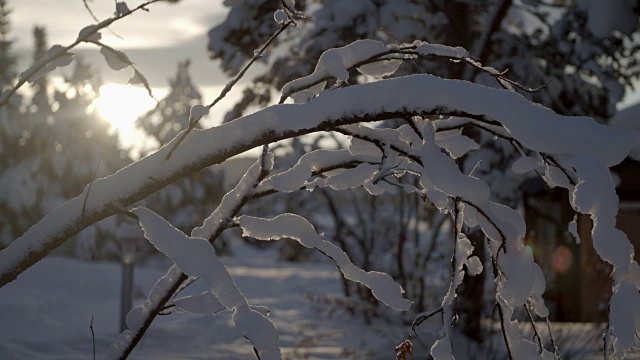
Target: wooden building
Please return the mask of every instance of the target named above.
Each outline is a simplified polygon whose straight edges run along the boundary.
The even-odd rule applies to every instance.
[[[577,241],[567,230],[567,225],[575,215],[569,204],[567,191],[563,189],[546,190],[541,179],[535,179],[525,185],[525,215],[528,227],[526,242],[534,249],[534,256],[541,267],[547,280],[546,302],[551,312],[551,321],[591,321],[598,322],[607,320],[607,305],[611,292],[610,265],[599,258],[592,246],[591,232],[592,224],[590,217],[583,214],[577,217],[578,230],[581,240]],[[628,237],[634,247],[636,261],[640,261],[640,167],[624,163],[612,168],[617,186],[620,208],[617,218],[617,225]],[[640,129],[640,103],[620,112],[610,122],[611,126],[628,129]]]

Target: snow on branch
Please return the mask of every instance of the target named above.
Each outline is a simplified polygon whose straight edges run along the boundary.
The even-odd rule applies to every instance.
[[[274,325],[261,313],[251,308],[246,299],[234,282],[229,272],[217,257],[213,248],[207,240],[195,237],[189,237],[150,210],[140,207],[131,211],[138,217],[146,238],[159,250],[169,257],[187,275],[200,277],[207,283],[222,305],[233,312],[233,321],[257,350],[260,359],[269,360],[282,358],[278,345],[279,337]]]
[[[349,69],[356,68],[363,74],[380,77],[391,75],[397,70],[403,60],[409,54],[425,56],[436,56],[455,59],[467,58],[469,54],[465,49],[458,47],[450,47],[438,44],[432,44],[416,40],[413,44],[395,45],[386,45],[378,40],[362,39],[341,47],[327,50],[320,56],[313,74],[291,81],[283,86],[282,92],[281,103],[292,94],[320,85],[318,89],[311,91],[313,96],[323,89],[327,80],[334,79],[340,84],[347,81],[349,77]]]
[[[499,85],[508,90],[514,91],[514,87],[529,93],[536,92],[545,87],[546,85],[531,89],[505,77],[506,71],[501,71],[489,66],[485,66],[471,58],[467,50],[460,47],[453,47],[416,40],[412,44],[388,45],[376,40],[364,39],[355,41],[342,47],[326,50],[319,58],[314,71],[310,75],[293,80],[284,85],[279,103],[283,103],[290,96],[297,102],[305,102],[314,97],[324,89],[328,81],[334,80],[338,87],[348,81],[350,70],[357,69],[360,73],[376,77],[385,77],[394,74],[404,59],[415,59],[415,56],[439,58],[456,62],[462,62],[467,65],[467,73],[471,74],[475,70],[481,71],[496,79]]]
[[[109,348],[107,359],[125,359],[138,343],[154,319],[174,295],[182,284],[186,281],[187,277],[178,267],[172,266],[164,276],[158,280],[151,290],[146,300],[140,305],[133,308],[129,313],[126,318],[128,329],[121,333],[114,344]],[[227,226],[227,222],[240,210],[262,178],[266,176],[273,166],[273,154],[266,151],[245,173],[234,189],[227,193],[216,208],[200,227],[194,229],[191,233],[192,237],[208,239],[210,243],[215,241]],[[209,293],[214,299],[207,298],[204,294],[205,300],[208,304],[206,312],[215,314],[220,308],[216,305],[220,302],[213,293]],[[178,300],[174,300],[173,305],[180,307]],[[255,311],[260,307],[252,306]]]
[[[226,221],[230,221],[233,216],[237,213],[244,204],[248,196],[266,174],[273,168],[274,160],[273,154],[269,152],[262,158],[255,162],[245,173],[234,189],[226,193],[214,212],[207,218],[201,226],[196,228],[192,231],[191,236],[200,238],[209,239],[216,235],[220,229],[224,227]]]
[[[314,171],[325,167],[330,164],[340,163],[355,162],[366,163],[370,162],[374,163],[379,161],[379,158],[369,155],[361,155],[357,156],[352,154],[347,150],[330,150],[320,149],[308,153],[302,156],[294,166],[283,172],[272,176],[265,180],[263,185],[273,187],[276,191],[288,192],[297,191],[303,186],[310,185],[306,182],[313,176]],[[364,180],[358,184],[359,186]]]
[[[142,304],[135,307],[126,315],[126,322],[129,329],[122,332],[115,341],[109,348],[105,357],[105,360],[125,359],[132,350],[131,344],[139,338],[141,329],[146,330],[150,323],[146,323],[149,318],[153,319],[156,314],[156,310],[161,308],[169,299],[177,289],[179,285],[187,278],[175,264],[154,285],[150,291],[148,297]]]
[[[379,300],[391,307],[400,310],[408,310],[412,303],[401,295],[405,292],[388,274],[372,271],[366,272],[353,264],[344,251],[322,238],[305,218],[294,214],[283,214],[271,219],[267,219],[248,216],[242,216],[238,218],[238,222],[243,231],[243,236],[249,236],[261,240],[277,240],[283,238],[291,238],[298,241],[303,246],[316,249],[334,261],[346,279],[359,282],[372,290],[372,294]]]
[[[85,193],[71,200],[49,214],[6,248],[0,252],[0,285],[6,284],[76,233],[94,223],[118,212],[117,206],[128,206],[175,181],[205,167],[220,163],[233,156],[258,146],[288,138],[318,131],[330,130],[342,125],[421,115],[463,116],[487,123],[504,125],[511,135],[529,149],[552,154],[587,155],[607,166],[618,164],[632,151],[640,149],[640,132],[619,130],[605,126],[588,117],[564,117],[548,109],[530,102],[518,94],[462,81],[442,79],[429,75],[414,75],[345,88],[323,93],[308,103],[279,105],[270,107],[228,123],[206,130],[195,130],[169,160],[165,158],[175,139],[156,152],[106,178],[96,180],[87,201],[86,215],[82,216],[81,211]]]

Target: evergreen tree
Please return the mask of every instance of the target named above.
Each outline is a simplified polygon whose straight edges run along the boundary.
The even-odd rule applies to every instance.
[[[0,64],[2,65],[0,68],[0,89],[12,83],[16,76],[16,71],[15,67],[17,58],[12,52],[11,50],[13,42],[10,37],[10,26],[9,15],[12,13],[7,4],[6,0],[0,0]]]
[[[64,77],[64,83],[53,90],[51,97],[47,75],[40,77],[33,85],[33,95],[25,112],[19,112],[19,107],[14,107],[14,118],[2,123],[9,126],[12,132],[2,131],[3,135],[7,135],[6,146],[10,147],[9,157],[2,157],[7,166],[0,182],[13,190],[7,193],[3,203],[3,214],[7,221],[3,221],[2,237],[5,243],[17,237],[37,220],[65,201],[79,194],[94,178],[110,174],[131,163],[127,153],[117,148],[117,137],[110,129],[110,124],[98,115],[93,103],[99,95],[98,90],[101,84],[90,65],[80,57],[76,57],[72,71]],[[69,243],[59,251],[71,255],[80,255],[87,258],[118,259],[122,256],[117,233],[122,219],[110,219],[91,228],[81,234],[79,244]],[[40,60],[47,52],[46,30],[36,26],[33,31],[34,41],[33,62]]]
[[[31,106],[30,111],[45,121],[51,121],[50,117],[52,114],[51,107],[49,103],[49,97],[47,91],[48,79],[48,75],[44,74],[32,84],[34,94],[31,100]],[[33,29],[34,46],[33,61],[35,63],[45,57],[48,49],[46,37],[46,30],[44,27],[36,26]]]
[[[21,189],[26,189],[27,194],[32,183],[30,179],[23,170],[27,170],[29,166],[25,166],[21,169],[16,167],[20,161],[21,154],[18,140],[21,135],[21,124],[24,120],[24,114],[20,112],[22,97],[17,94],[9,100],[7,105],[0,108],[0,188],[7,189],[12,189],[12,191],[4,191],[0,197],[0,248],[4,247],[22,227],[19,223],[22,219],[15,206],[16,202],[20,200],[17,195]],[[17,73],[16,66],[17,57],[12,50],[13,41],[10,36],[11,29],[9,16],[11,12],[5,0],[0,0],[0,91],[4,90],[14,82]]]
[[[193,83],[188,71],[190,64],[190,59],[183,62],[179,63],[175,78],[169,79],[170,89],[168,95],[158,102],[157,106],[146,114],[137,120],[139,126],[162,146],[181,131],[187,128],[189,120],[189,113],[191,106],[201,103],[202,98],[196,87]]]

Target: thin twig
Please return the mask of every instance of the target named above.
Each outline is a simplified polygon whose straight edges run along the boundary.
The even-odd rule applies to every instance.
[[[261,358],[258,351],[254,346],[253,348],[254,352],[258,360],[261,360]]]
[[[140,10],[148,11],[147,6],[160,1],[168,1],[166,0],[148,0],[128,12],[123,14],[119,14],[100,23],[95,25],[95,27],[83,33],[83,36],[79,36],[74,42],[64,47],[54,56],[44,58],[23,72],[20,77],[17,83],[9,90],[1,93],[0,98],[0,107],[1,107],[7,104],[9,99],[34,75],[48,64],[58,58],[67,54],[69,50],[74,48],[81,43],[92,37],[94,34],[107,27],[116,21],[124,18]]]
[[[82,209],[82,217],[86,216],[85,215],[87,201],[94,181],[96,177],[97,173],[102,161],[102,157],[98,163],[93,174],[92,179],[88,186],[87,192],[84,199]]]
[[[140,83],[142,83],[146,90],[149,96],[159,105],[159,101],[153,94],[152,89],[147,79],[143,74],[132,61],[128,58],[126,54],[111,47],[98,40],[91,40],[86,42],[88,42],[100,47],[105,48],[111,51],[120,61],[124,63],[134,71],[133,77],[137,77]]]
[[[554,338],[551,327],[551,323],[547,315],[545,318],[551,343],[552,346],[554,350],[554,355],[556,359],[560,359],[561,358],[558,346],[557,345]]]
[[[494,309],[494,311],[497,307],[501,324],[501,328],[503,337],[507,350],[509,359],[513,360],[513,357],[508,337],[506,333],[505,324],[504,313],[503,315],[502,305],[496,296],[496,303]],[[486,248],[488,253],[489,253],[492,266],[492,270],[494,278],[496,285],[500,275],[500,271],[498,265],[496,257],[493,256],[489,242],[489,238],[485,236],[486,240]]]
[[[221,91],[217,98],[213,100],[210,104],[206,106],[209,110],[227,95],[227,94],[244,75],[247,71],[256,61],[262,57],[264,52],[277,37],[291,25],[294,24],[293,19],[281,24],[279,29],[274,33],[260,49],[255,52],[252,58],[241,70],[234,78],[229,81]],[[173,153],[184,140],[189,133],[195,128],[201,118],[193,119],[190,118],[188,127],[180,136],[165,157],[165,160],[170,159]]]
[[[416,331],[417,327],[418,327],[425,321],[437,314],[443,312],[443,308],[442,307],[438,309],[437,309],[426,315],[420,315],[416,317],[412,323],[411,330],[415,333],[418,338],[419,336]]]
[[[96,22],[96,23],[100,23],[100,21],[96,16],[90,7],[87,0],[83,0],[84,5],[86,9],[90,15]],[[106,29],[113,35],[120,39],[123,39],[123,37],[112,30],[111,28],[107,27]]]
[[[507,240],[506,236],[502,230],[488,215],[485,211],[478,206],[464,199],[460,199],[460,201],[472,207],[486,219],[496,230],[499,234],[501,238],[501,244],[498,250],[501,250],[505,253],[507,252],[506,245],[506,240]],[[501,253],[498,251],[497,256]]]
[[[90,323],[90,328],[92,336],[93,348],[93,360],[97,359],[96,358],[96,354],[95,339],[95,335],[93,327],[93,322],[94,316],[92,315]]]
[[[531,323],[534,334],[534,339],[538,339],[537,340],[539,351],[539,353],[542,354],[544,347],[543,349],[542,341],[541,337],[539,333],[528,304],[526,303],[523,305],[526,312]]]
[[[398,43],[398,45],[402,45],[403,43],[396,37],[390,32],[382,27],[379,27],[378,29],[387,35]],[[418,57],[417,55],[413,57],[411,57],[411,58],[416,66],[419,73],[423,73],[423,71],[418,61],[417,62]]]
[[[97,173],[101,164],[103,160],[103,156],[102,155],[94,171],[91,181],[88,186],[87,192],[84,199],[82,209],[82,217],[86,216],[85,215],[86,206],[89,195],[94,181],[95,181]],[[118,128],[116,128],[112,134],[111,137],[113,138],[116,134],[118,130]]]
[[[407,123],[418,137],[421,139],[419,140],[424,140],[422,133],[419,130],[414,118],[410,118],[406,120]]]
[[[541,156],[546,163],[549,164],[549,163],[561,170],[571,185],[576,186],[577,184],[576,180],[571,176],[570,175],[566,169],[560,165],[558,161],[551,155],[544,153],[540,153]]]
[[[545,88],[549,85],[550,81],[538,87],[534,88],[529,88],[515,81],[508,79],[505,75],[509,70],[505,70],[497,73],[492,70],[496,69],[484,67],[480,65],[474,60],[470,58],[464,58],[463,61],[474,68],[483,72],[495,78],[502,87],[508,90],[512,90],[500,82],[503,81],[512,85],[519,89],[528,93],[534,93],[539,91]]]
[[[505,320],[503,312],[502,305],[501,305],[498,300],[497,307],[500,319],[502,332],[505,343],[507,350],[509,359],[512,360],[514,359],[512,354],[510,345],[507,334],[506,333],[505,324]]]

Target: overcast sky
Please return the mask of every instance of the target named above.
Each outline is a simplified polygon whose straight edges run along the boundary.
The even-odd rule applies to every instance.
[[[118,21],[110,28],[124,39],[119,39],[108,31],[102,31],[103,41],[117,49],[124,50],[149,79],[154,87],[167,87],[167,79],[175,73],[177,63],[188,57],[192,59],[192,75],[200,86],[218,85],[227,81],[226,77],[218,70],[218,66],[210,60],[206,50],[208,30],[226,18],[227,8],[222,5],[222,0],[183,0],[176,5],[157,3],[149,6],[149,12],[140,11],[124,19]],[[57,44],[66,45],[74,41],[80,29],[94,22],[85,7],[82,0],[9,0],[8,3],[13,12],[11,16],[12,34],[16,41],[16,47],[20,50],[22,70],[30,63],[33,44],[32,31],[34,25],[46,26],[49,45]],[[79,51],[98,67],[104,80],[108,82],[125,83],[130,75],[128,71],[114,72],[108,68],[95,47],[84,43]],[[114,0],[87,0],[98,19],[104,19],[112,15],[115,9]],[[130,0],[126,2],[131,9],[143,1]]]

